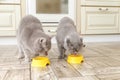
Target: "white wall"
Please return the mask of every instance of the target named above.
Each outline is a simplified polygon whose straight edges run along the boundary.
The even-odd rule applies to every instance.
[[[119,41],[120,43],[120,35],[89,35],[85,36],[82,36],[85,43],[86,42],[118,42]],[[16,37],[0,37],[0,45],[16,45],[17,43]],[[55,37],[52,39],[52,43],[56,43]]]
[[[17,42],[16,37],[0,37],[0,45],[13,45],[17,44]]]

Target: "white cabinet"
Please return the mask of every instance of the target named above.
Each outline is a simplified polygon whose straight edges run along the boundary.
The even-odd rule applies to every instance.
[[[85,5],[92,6],[90,5],[95,6],[120,6],[120,0],[80,0],[80,2],[81,4],[79,5]]]
[[[19,23],[21,14],[20,13],[20,6],[18,5],[0,5],[0,36],[12,36],[16,34],[16,29]]]
[[[78,28],[77,26],[79,32],[82,34],[116,34],[120,33],[120,0],[77,0],[77,24]]]
[[[99,34],[114,33],[118,33],[119,31],[119,14],[120,16],[119,12],[119,8],[103,7],[82,7],[81,10],[81,33],[84,34]]]

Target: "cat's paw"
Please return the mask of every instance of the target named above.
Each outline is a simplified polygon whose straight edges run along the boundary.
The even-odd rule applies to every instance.
[[[64,56],[59,56],[58,59],[64,59]]]
[[[17,59],[23,59],[25,56],[21,54],[19,54],[18,56],[17,54]]]
[[[31,62],[31,59],[29,58],[25,58],[25,60],[23,61],[27,62]]]
[[[24,60],[20,62],[22,63],[20,64],[30,64],[32,63]]]
[[[64,58],[67,58],[67,55],[65,53]]]

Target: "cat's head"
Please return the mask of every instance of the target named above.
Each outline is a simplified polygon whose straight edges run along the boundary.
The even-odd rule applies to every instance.
[[[75,54],[79,52],[82,48],[83,46],[84,48],[83,39],[79,36],[75,36],[77,35],[73,36],[67,36],[65,39],[64,45],[65,47],[69,52],[74,54],[75,52]]]
[[[51,37],[46,37],[48,38],[42,37],[38,38],[36,41],[35,39],[34,46],[35,54],[39,55],[37,54],[41,55],[46,56],[48,55],[48,52],[51,48]]]

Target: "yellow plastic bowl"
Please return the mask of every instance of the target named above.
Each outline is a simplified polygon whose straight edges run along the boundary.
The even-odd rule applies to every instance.
[[[47,67],[45,66],[50,64],[50,60],[46,57],[42,57],[38,56],[39,57],[36,57],[32,59],[32,63],[31,66],[34,67]]]
[[[68,56],[67,61],[68,63],[77,64],[81,64],[84,60],[83,56],[78,54],[79,55],[74,55],[72,54]]]

